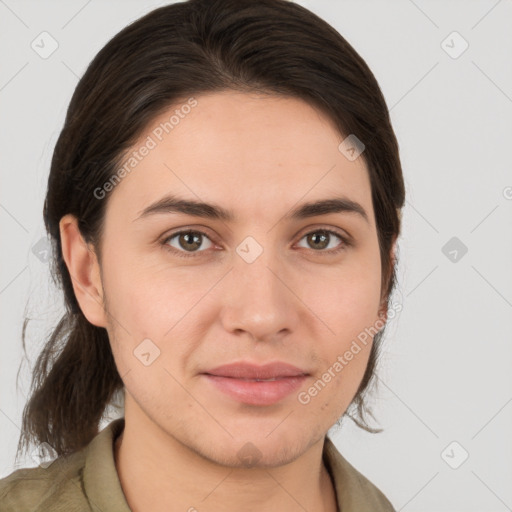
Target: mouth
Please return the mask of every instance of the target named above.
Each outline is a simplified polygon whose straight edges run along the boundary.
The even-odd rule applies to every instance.
[[[261,366],[248,361],[239,361],[220,366],[202,373],[205,380],[215,391],[220,391],[223,396],[244,404],[258,406],[268,406],[283,401],[293,393],[299,389],[310,376],[309,372],[291,364],[280,361],[272,362]]]

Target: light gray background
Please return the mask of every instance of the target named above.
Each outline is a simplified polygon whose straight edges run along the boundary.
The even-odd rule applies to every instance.
[[[399,245],[400,264],[398,297],[404,310],[389,323],[374,410],[385,432],[377,435],[368,434],[349,422],[330,435],[346,458],[385,492],[398,511],[512,511],[512,342],[512,174],[511,170],[512,132],[512,1],[299,1],[330,23],[353,45],[372,69],[385,95],[400,146],[407,191],[402,234]],[[0,220],[2,245],[0,271],[1,343],[0,372],[0,478],[15,470],[14,457],[23,406],[30,381],[29,364],[23,363],[18,394],[15,375],[22,360],[21,327],[25,310],[32,319],[28,329],[31,365],[44,341],[43,336],[60,316],[62,305],[59,293],[52,289],[46,263],[31,250],[45,234],[42,218],[42,207],[52,151],[79,76],[108,39],[133,20],[167,2],[145,1],[0,1],[0,149],[1,165]],[[30,46],[43,30],[49,32],[59,45],[54,54],[43,60]],[[454,236],[467,247],[468,253],[445,256],[441,248]],[[455,30],[470,46],[455,59],[445,51],[458,52],[463,42],[450,34]],[[459,462],[466,451],[470,457],[457,469],[450,468]]]

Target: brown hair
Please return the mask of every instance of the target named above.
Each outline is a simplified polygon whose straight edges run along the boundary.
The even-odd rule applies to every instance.
[[[106,330],[88,323],[77,302],[69,273],[62,256],[59,220],[68,213],[76,216],[81,234],[86,242],[93,244],[101,261],[100,243],[107,199],[99,200],[93,192],[115,174],[125,153],[151,121],[179,99],[208,92],[226,90],[267,93],[299,98],[320,109],[333,120],[343,137],[353,133],[366,145],[362,155],[369,171],[382,265],[382,296],[387,302],[396,283],[391,248],[400,231],[400,211],[406,199],[398,146],[384,98],[374,76],[362,58],[334,28],[304,7],[286,0],[191,0],[158,8],[127,26],[107,43],[95,57],[80,80],[70,102],[64,125],[54,149],[43,213],[45,224],[52,246],[51,270],[54,280],[63,289],[66,312],[51,333],[34,366],[30,394],[24,409],[17,454],[31,443],[47,442],[59,455],[72,453],[86,446],[96,434],[106,408],[123,389],[123,383],[116,368]],[[375,335],[367,368],[351,406],[360,418],[350,416],[361,428],[375,433],[365,422],[365,397],[374,376],[383,329]],[[25,334],[28,318],[24,320],[22,336],[25,353]]]

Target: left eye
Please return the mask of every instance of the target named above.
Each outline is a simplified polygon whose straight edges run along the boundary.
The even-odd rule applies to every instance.
[[[186,230],[175,233],[163,240],[162,244],[174,253],[181,257],[190,257],[199,252],[205,252],[202,250],[197,250],[203,245],[202,240],[203,237],[209,241],[210,245],[207,249],[213,246],[213,245],[207,234],[201,231]],[[321,246],[313,249],[314,252],[319,252],[327,254],[335,254],[351,245],[348,239],[335,231],[326,229],[317,229],[304,235],[301,240],[307,238],[307,243],[312,243]],[[332,235],[337,238],[342,242],[337,247],[326,249],[330,244]],[[170,242],[177,238],[178,246],[175,246]]]
[[[325,245],[326,241],[330,241],[333,236],[341,240],[341,247],[335,247],[325,251],[321,251],[319,252],[332,253],[336,253],[344,248],[348,244],[348,240],[346,238],[334,231],[325,229],[321,229],[312,231],[303,236],[301,240],[304,238],[307,238],[308,243],[313,242],[313,244],[319,244],[321,247],[313,250],[318,252],[321,249],[326,249],[330,244]]]

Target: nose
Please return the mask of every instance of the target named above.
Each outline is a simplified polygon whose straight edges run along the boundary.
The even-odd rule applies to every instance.
[[[263,341],[285,336],[296,329],[300,317],[305,313],[301,309],[305,307],[300,300],[297,280],[299,276],[292,274],[291,270],[286,268],[283,261],[279,261],[279,257],[275,250],[265,249],[253,260],[255,247],[250,247],[247,253],[241,252],[242,256],[237,253],[233,260],[233,267],[223,288],[222,321],[227,332],[236,333],[244,332],[250,334],[254,339]],[[252,251],[251,257],[244,257]]]

